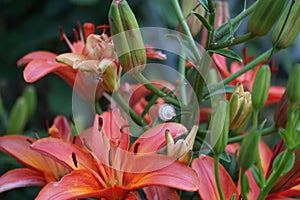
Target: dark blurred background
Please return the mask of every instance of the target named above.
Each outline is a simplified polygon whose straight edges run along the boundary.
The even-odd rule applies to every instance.
[[[17,67],[16,63],[19,58],[32,51],[43,50],[51,51],[57,53],[61,53],[69,51],[65,42],[60,40],[60,35],[58,30],[58,26],[62,26],[69,39],[73,41],[72,29],[77,27],[77,21],[83,22],[91,22],[97,25],[107,24],[107,15],[109,7],[111,1],[107,0],[4,0],[0,0],[0,92],[6,113],[10,110],[17,97],[21,95],[24,88],[28,85],[23,78],[23,69]],[[71,117],[72,107],[71,102],[72,92],[71,88],[62,80],[54,75],[49,75],[44,78],[34,83],[38,97],[38,106],[35,114],[25,128],[29,131],[33,129],[42,130],[46,131],[45,120],[52,120],[56,115],[61,114]],[[150,26],[177,29],[177,21],[172,9],[170,1],[162,0],[128,0],[136,16],[141,27]],[[293,62],[299,61],[299,45],[295,45],[288,50],[276,55],[277,66],[279,66],[279,73],[273,77],[273,82],[280,85],[284,85],[289,70]],[[26,188],[7,192],[0,195],[0,199],[33,199],[39,190]],[[270,35],[245,44],[249,47],[249,54],[259,55],[271,45],[270,40],[266,40]],[[0,153],[0,174],[19,165],[12,159]],[[243,9],[242,1],[237,0],[229,1],[230,5],[231,18]],[[240,55],[245,45],[239,45],[233,48]],[[246,23],[241,25],[240,30],[238,34],[245,32],[247,28]]]

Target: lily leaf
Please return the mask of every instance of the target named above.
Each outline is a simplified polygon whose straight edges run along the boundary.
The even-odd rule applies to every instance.
[[[227,49],[219,49],[217,50],[207,50],[210,52],[219,54],[224,56],[228,58],[230,58],[237,61],[242,62],[242,59],[238,54],[231,50]]]
[[[293,153],[289,160],[285,164],[284,169],[281,174],[280,176],[282,176],[291,170],[294,165],[295,161],[295,154]],[[272,166],[273,170],[277,171],[276,170],[278,169],[280,162],[281,164],[281,160],[282,160],[285,153],[285,151],[282,152],[276,157]]]
[[[208,12],[209,11],[208,4],[207,0],[198,0],[199,4],[201,4],[202,7]]]
[[[206,28],[209,32],[210,30],[211,32],[212,28],[209,23],[205,17],[196,12],[192,11],[192,15],[193,13],[201,22]]]

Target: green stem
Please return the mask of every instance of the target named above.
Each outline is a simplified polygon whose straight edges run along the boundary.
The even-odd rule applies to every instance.
[[[277,127],[275,126],[271,126],[267,128],[266,128],[261,131],[262,136],[268,135],[276,132],[277,131]],[[246,135],[244,134],[245,135],[241,135],[229,138],[228,140],[228,144],[233,143],[239,142],[243,140],[244,139]]]
[[[187,36],[187,38],[194,56],[195,56],[196,60],[195,64],[199,67],[201,60],[201,56],[199,50],[196,45],[194,41],[193,37],[187,24],[180,7],[178,0],[171,0],[172,4],[173,7],[178,20],[181,26],[183,31]],[[199,72],[194,75],[196,75],[195,80],[196,80],[193,85],[194,90],[197,97],[199,105],[201,103],[202,93],[203,88],[204,84],[204,81],[200,73]]]
[[[253,115],[253,126],[257,127],[258,123],[258,118],[259,110],[255,109],[254,108]]]
[[[170,97],[165,93],[156,87],[145,77],[143,75],[141,72],[137,72],[139,73],[134,74],[134,77],[142,84],[148,89],[155,94],[160,97],[164,99],[166,102],[178,107],[180,107],[180,103],[175,99],[171,97]]]
[[[215,6],[212,0],[208,0],[209,16],[209,23],[211,28],[212,26],[212,29],[208,31],[208,37],[206,43],[206,50],[209,47],[213,40],[214,33],[214,29],[213,26],[214,28],[215,18]]]
[[[249,33],[243,35],[237,38],[231,39],[224,42],[212,44],[212,45],[208,48],[213,50],[225,48],[231,46],[239,44],[247,41],[252,39],[256,37],[256,36],[249,32]]]
[[[220,183],[219,167],[219,159],[220,155],[218,154],[217,153],[214,157],[214,168],[215,178],[219,194],[221,200],[224,200],[225,199],[224,196],[222,189],[221,182]]]
[[[238,24],[243,19],[249,15],[254,10],[256,6],[258,1],[254,2],[249,8],[242,12],[234,18],[229,21],[231,21],[230,24],[228,22],[226,25],[222,26],[216,30],[215,38],[214,39],[215,41],[227,34],[227,33],[232,25],[233,26],[234,26]],[[231,23],[231,26],[230,25]]]
[[[124,98],[119,94],[121,93],[115,92],[113,96],[116,101],[117,102],[118,102],[120,106],[121,106],[123,110],[127,112],[128,111],[130,115],[134,122],[143,127],[148,127],[148,126],[141,117],[137,114],[135,112],[125,101]]]
[[[260,63],[270,56],[272,49],[269,49],[269,50],[265,52],[255,59],[253,60],[242,68],[242,69],[237,72],[226,78],[221,82],[223,85],[227,84],[241,75],[249,70],[253,69],[255,67]]]
[[[258,197],[258,200],[264,200],[270,191],[277,180],[281,175],[282,172],[284,171],[286,163],[288,163],[288,161],[292,155],[294,151],[290,149],[286,149],[284,154],[279,164],[277,169],[275,171],[273,168],[273,170],[266,182],[265,186],[262,188]]]
[[[245,171],[242,171],[241,174],[241,190],[242,196],[244,200],[247,200],[247,196],[249,191],[249,184],[247,176]]]
[[[186,57],[183,47],[181,47],[181,51],[180,54],[181,54],[179,58],[179,76],[180,92],[181,98],[184,105],[186,105],[188,104],[187,99],[186,89],[185,76],[185,63]]]

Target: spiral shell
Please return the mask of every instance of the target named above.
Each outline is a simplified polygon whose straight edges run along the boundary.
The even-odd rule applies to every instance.
[[[173,106],[168,104],[162,104],[159,109],[158,111],[158,115],[160,119],[164,121],[168,121],[172,119],[175,115],[176,117],[176,112]]]

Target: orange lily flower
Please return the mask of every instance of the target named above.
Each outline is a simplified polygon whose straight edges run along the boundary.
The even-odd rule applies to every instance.
[[[0,178],[0,193],[11,189],[28,186],[38,186],[43,187],[47,182],[57,181],[64,175],[68,173],[72,169],[62,165],[60,163],[53,160],[47,157],[42,155],[31,148],[31,144],[38,140],[27,136],[19,135],[10,135],[6,136],[0,137],[0,149],[14,158],[27,168],[22,168],[14,169],[3,174]],[[71,139],[71,133],[67,121],[63,116],[59,116],[55,118],[53,126],[49,129],[49,133],[53,139],[65,141],[70,143]],[[84,159],[89,159],[89,154],[86,152],[81,152],[77,155]],[[75,151],[78,152],[78,149]]]
[[[255,58],[252,56],[247,57],[247,49],[244,49],[243,54],[243,63],[240,63],[236,61],[232,62],[228,72],[226,61],[226,57],[216,54],[213,55],[213,59],[217,67],[220,71],[222,78],[226,78],[231,75],[235,73],[241,69],[248,63]],[[258,65],[252,70],[248,71],[229,83],[229,85],[235,85],[239,82],[242,83],[246,91],[252,91],[252,88],[255,77],[258,70],[261,65],[265,64],[265,62],[262,62],[262,63]],[[270,86],[269,91],[268,98],[266,104],[267,105],[273,104],[278,102],[280,99],[285,90],[285,88],[280,86]],[[273,65],[271,62],[271,69],[273,69],[274,71]]]
[[[127,198],[129,193],[141,188],[151,186],[163,186],[190,191],[196,191],[198,183],[195,172],[192,169],[170,157],[155,153],[165,142],[161,137],[167,129],[176,137],[186,133],[186,129],[182,125],[175,123],[165,123],[147,130],[141,137],[140,143],[136,143],[128,152],[130,133],[127,126],[127,122],[122,118],[119,110],[114,110],[110,112],[106,112],[101,115],[96,115],[93,127],[89,129],[81,136],[83,142],[93,158],[93,162],[78,157],[73,145],[65,141],[52,138],[47,138],[39,140],[31,145],[33,149],[61,162],[65,166],[83,166],[66,175],[58,182],[52,182],[47,184],[40,192],[37,199],[59,199],[82,198],[94,197],[94,198],[117,199]],[[151,141],[149,147],[149,143],[143,142],[144,140]],[[140,152],[146,152],[142,149],[148,149],[145,154]],[[96,169],[92,168],[93,164]]]
[[[280,199],[295,199],[291,197],[300,195],[300,183],[299,179],[300,175],[299,171],[300,161],[300,151],[296,151],[296,159],[294,164],[292,168],[289,172],[278,179],[273,186],[270,192],[266,198],[267,200]],[[282,152],[285,148],[283,140],[282,140],[276,146],[273,151],[262,141],[260,142],[259,147],[259,151],[262,168],[263,173],[266,178],[269,176],[271,171],[273,162],[280,152]],[[256,200],[260,192],[260,190],[253,177],[252,172],[249,168],[246,172],[249,180],[250,191],[248,194],[248,200]],[[228,145],[226,150],[232,155],[239,148],[239,144],[232,144]],[[240,190],[240,185],[238,185],[238,190]]]
[[[108,27],[107,25],[97,26],[97,28],[105,29],[101,35],[95,34],[95,26],[91,23],[83,23],[83,32],[80,23],[78,23],[78,31],[73,30],[75,39],[72,44],[70,41],[61,28],[60,27],[61,34],[61,38],[65,40],[71,52],[58,55],[54,53],[46,51],[37,51],[29,53],[17,61],[17,66],[22,66],[26,65],[23,75],[26,82],[32,83],[51,73],[54,73],[61,77],[66,83],[72,87],[76,81],[75,91],[83,97],[88,99],[93,98],[87,88],[93,88],[94,84],[92,81],[86,81],[86,77],[81,74],[77,74],[82,67],[82,71],[95,72],[95,67],[104,59],[110,59],[115,62],[117,58],[114,52],[113,40],[104,32]],[[164,60],[166,59],[166,55],[159,51],[155,51],[152,47],[146,45],[146,53],[148,58]],[[100,98],[103,91],[103,87],[97,87],[96,94],[96,99]],[[120,68],[117,71],[117,76],[120,76]],[[100,81],[98,86],[102,86]],[[120,67],[118,63],[116,67]],[[90,78],[98,78],[93,76]],[[86,67],[90,68],[87,71]]]

